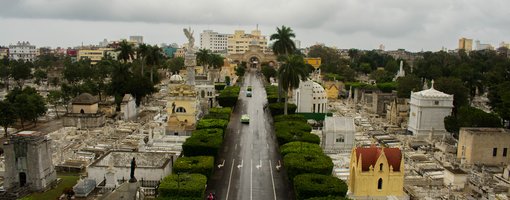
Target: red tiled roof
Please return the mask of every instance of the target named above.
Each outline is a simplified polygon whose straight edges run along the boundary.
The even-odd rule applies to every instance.
[[[402,156],[401,152],[399,148],[385,148],[371,147],[367,148],[360,147],[356,148],[356,157],[358,163],[361,155],[362,155],[362,171],[368,171],[371,164],[374,168],[378,158],[381,156],[382,152],[381,150],[383,150],[390,166],[391,165],[392,166],[394,171],[400,171],[400,167]]]

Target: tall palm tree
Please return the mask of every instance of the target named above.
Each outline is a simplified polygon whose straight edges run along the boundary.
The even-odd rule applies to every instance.
[[[118,58],[119,59],[124,61],[125,64],[127,61],[127,60],[135,58],[134,57],[134,49],[133,44],[130,43],[125,40],[122,40],[119,45],[119,47],[115,50],[120,51]]]
[[[273,53],[278,56],[281,57],[287,56],[294,53],[296,49],[295,45],[292,39],[290,39],[295,37],[295,35],[291,28],[285,26],[283,24],[281,28],[277,27],[276,29],[276,33],[275,33],[270,36],[270,41],[275,40],[272,47]],[[281,79],[278,79],[279,82],[278,87],[278,102],[280,102],[280,99],[282,91],[281,83]],[[283,59],[287,59],[289,58],[285,58]]]
[[[204,73],[207,73],[208,67],[211,60],[212,55],[210,51],[206,49],[200,49],[197,53],[196,51],[197,60],[197,64],[203,67],[204,69]]]
[[[152,83],[153,81],[153,68],[160,65],[163,59],[163,53],[161,48],[156,45],[152,46],[149,46],[148,54],[147,55],[146,59],[147,64],[150,68],[150,79]]]
[[[141,74],[143,77],[144,71],[144,67],[146,60],[145,62],[149,49],[150,46],[147,45],[143,43],[141,44],[140,44],[136,50],[137,55],[137,59],[140,59],[141,61]]]
[[[278,72],[278,77],[280,81],[281,86],[285,92],[284,115],[288,115],[288,92],[293,89],[298,88],[301,80],[305,81],[308,76],[307,66],[304,61],[303,57],[296,55],[290,55],[282,58],[284,62],[283,65],[279,67]]]
[[[292,54],[296,51],[295,42],[291,39],[296,37],[292,29],[283,25],[281,26],[283,27],[275,29],[278,31],[270,36],[270,41],[275,40],[272,49],[275,55],[287,55]]]

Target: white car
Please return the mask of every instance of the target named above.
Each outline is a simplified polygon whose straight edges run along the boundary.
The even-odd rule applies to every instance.
[[[249,115],[245,114],[243,115],[242,115],[241,119],[241,123],[249,123],[250,117],[249,119]]]

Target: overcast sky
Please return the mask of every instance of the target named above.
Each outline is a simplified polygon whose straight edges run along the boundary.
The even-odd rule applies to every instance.
[[[402,48],[412,51],[430,50],[435,52],[443,47],[450,49],[456,49],[459,37],[473,38],[497,47],[501,41],[510,42],[510,0],[424,0],[420,1],[400,0],[254,0],[247,1],[243,0],[0,0],[0,45],[7,45],[22,41],[29,41],[38,46],[64,47],[91,44],[96,44],[104,39],[115,40],[133,35],[143,35],[145,42],[153,44],[174,43],[182,44],[187,41],[181,29],[189,26],[195,30],[196,45],[199,45],[199,33],[208,28],[223,33],[232,33],[237,29],[253,30],[257,23],[263,34],[269,35],[275,32],[275,27],[283,25],[290,26],[294,31],[298,40],[302,41],[302,47],[320,43],[341,48],[376,49],[383,43],[387,50]]]

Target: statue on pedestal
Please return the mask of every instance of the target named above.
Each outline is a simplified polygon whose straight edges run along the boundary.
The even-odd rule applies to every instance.
[[[131,162],[131,166],[130,177],[129,182],[132,183],[137,182],[137,180],[134,175],[135,174],[136,162],[135,157],[133,157]]]
[[[188,40],[188,47],[187,51],[193,51],[194,44],[195,40],[193,36],[194,31],[191,30],[191,28],[186,29],[185,27],[183,30]]]

